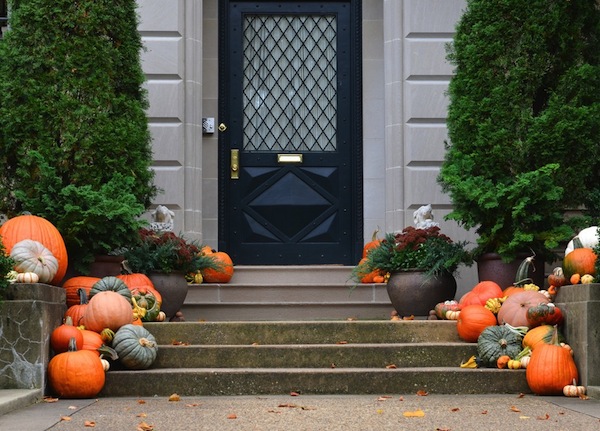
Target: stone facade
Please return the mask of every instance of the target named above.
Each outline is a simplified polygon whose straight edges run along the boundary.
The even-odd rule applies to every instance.
[[[451,41],[455,25],[465,4],[464,0],[363,0],[362,5],[363,131],[364,229],[366,241],[377,227],[382,231],[396,230],[412,224],[412,212],[423,204],[433,203],[434,214],[445,232],[458,239],[474,239],[454,223],[447,223],[442,220],[450,207],[450,202],[435,181],[444,156],[445,122],[447,100],[445,92],[453,70],[445,59],[445,45]],[[216,247],[218,243],[218,134],[202,134],[201,117],[212,117],[218,126],[218,0],[139,0],[140,30],[147,50],[143,54],[143,66],[148,78],[147,84],[150,98],[149,118],[154,141],[156,182],[165,192],[157,197],[156,203],[168,206],[175,214],[175,231],[184,231],[205,243]],[[467,285],[475,280],[474,269],[466,269],[461,277]]]

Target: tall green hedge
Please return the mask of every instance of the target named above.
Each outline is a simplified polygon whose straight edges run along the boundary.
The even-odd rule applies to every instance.
[[[448,59],[456,67],[448,92],[450,101],[448,115],[449,142],[439,181],[452,200],[453,210],[448,217],[469,228],[475,228],[479,236],[479,252],[498,252],[508,261],[518,251],[529,248],[541,253],[547,252],[574,233],[564,215],[570,210],[582,209],[585,214],[597,217],[600,199],[600,56],[600,14],[596,0],[468,0],[466,9],[457,26],[454,39],[448,50]]]
[[[83,269],[95,254],[104,254],[135,240],[140,217],[157,193],[153,182],[151,140],[145,110],[148,104],[143,84],[145,79],[140,63],[141,38],[137,29],[138,19],[135,0],[12,0],[10,4],[10,29],[0,42],[0,204],[0,212],[12,216],[25,211],[44,217],[55,224],[64,237],[71,261]]]

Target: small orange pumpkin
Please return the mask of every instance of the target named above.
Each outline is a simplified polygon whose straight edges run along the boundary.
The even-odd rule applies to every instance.
[[[461,307],[474,304],[479,305],[485,305],[486,301],[491,298],[499,298],[503,296],[502,288],[496,283],[492,281],[481,281],[470,291],[464,294],[459,301]]]
[[[73,325],[73,321],[71,317],[67,316],[63,324],[55,328],[52,332],[50,338],[50,344],[53,351],[58,354],[68,350],[71,337],[75,340],[77,349],[81,349],[83,346],[83,336],[81,332],[77,327]]]
[[[496,325],[497,323],[496,316],[488,309],[481,305],[473,304],[462,307],[457,322],[457,331],[460,338],[468,342],[477,342],[479,336],[485,328]]]
[[[234,271],[233,261],[227,253],[219,251],[211,254],[211,255],[220,266],[218,270],[210,268],[205,268],[202,272],[204,282],[209,283],[228,283],[231,279],[233,275]]]
[[[88,350],[93,352],[99,356],[102,354],[98,351],[104,344],[103,340],[100,334],[90,330],[80,328],[77,328],[81,331],[83,338],[83,347],[79,350]]]
[[[593,250],[588,248],[575,248],[574,250],[566,255],[563,260],[563,271],[566,278],[570,279],[573,274],[586,274],[595,275],[595,265],[597,257]]]
[[[377,235],[380,229],[376,229],[373,233],[372,237],[370,242],[366,243],[363,248],[362,258],[366,258],[367,255],[370,250],[379,247],[381,243],[381,240],[377,238]]]
[[[88,305],[88,301],[86,293],[83,288],[79,288],[78,292],[80,296],[80,303],[70,306],[65,313],[65,318],[70,317],[75,325],[78,326],[81,324],[86,309]]]

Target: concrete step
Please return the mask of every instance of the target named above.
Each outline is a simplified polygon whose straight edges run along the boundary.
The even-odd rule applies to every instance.
[[[152,368],[292,368],[384,368],[391,365],[399,367],[453,367],[473,355],[477,354],[476,344],[456,343],[420,343],[418,344],[326,344],[226,346],[213,345],[191,346],[161,346]]]
[[[288,394],[294,392],[301,394],[369,394],[414,393],[420,390],[438,394],[457,394],[530,393],[523,370],[475,369],[465,369],[457,367],[401,368],[394,369],[380,368],[286,368],[212,368],[154,369],[142,371],[108,371],[105,387],[99,396],[134,396],[138,397],[167,396],[175,393],[182,396]]]
[[[369,343],[458,343],[462,342],[458,336],[455,321],[443,320],[433,321],[417,320],[379,321],[291,321],[247,322],[241,321],[219,322],[193,322],[163,323],[152,322],[143,324],[154,336],[160,345],[168,345],[174,343],[192,345],[247,345],[257,344],[261,345],[274,344],[336,344],[342,342],[350,344]]]
[[[150,323],[145,326],[156,338],[159,344],[159,354],[151,369],[138,371],[113,369],[107,373],[107,380],[101,396],[167,396],[173,393],[181,395],[239,395],[300,393],[307,394],[334,394],[411,393],[422,390],[432,393],[468,394],[529,392],[523,370],[471,369],[460,368],[460,363],[476,353],[476,344],[461,342],[456,333],[456,321],[379,321],[188,322],[174,323]]]
[[[288,266],[270,265],[260,265],[254,266],[236,265],[234,268],[234,274],[229,284],[233,284],[276,285],[311,284],[343,284],[351,286],[355,284],[351,279],[351,275],[353,267],[349,266],[335,265],[292,265]]]

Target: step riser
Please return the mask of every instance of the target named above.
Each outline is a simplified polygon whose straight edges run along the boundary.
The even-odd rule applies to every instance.
[[[193,284],[189,286],[188,294],[181,310],[187,321],[218,321],[237,320],[260,321],[343,319],[349,318],[364,319],[388,319],[393,309],[385,285],[369,284],[359,285],[355,287],[341,284],[296,284],[291,280],[286,280],[288,284],[282,285],[229,283],[224,285],[214,284]]]
[[[350,344],[365,343],[418,343],[447,342],[451,343],[462,342],[457,334],[455,321],[335,321],[303,322],[295,321],[273,322],[244,322],[238,321],[216,322],[147,323],[143,325],[153,334],[159,344],[168,345],[175,341],[190,345],[251,345],[255,343],[261,345],[284,344],[334,344],[345,342]]]
[[[476,345],[465,344],[459,345],[417,345],[397,344],[395,345],[344,345],[340,346],[318,345],[272,346],[161,346],[153,368],[323,368],[384,368],[392,364],[397,367],[455,367],[477,353]]]
[[[433,394],[457,394],[530,393],[523,370],[499,370],[489,369],[473,370],[440,368],[442,369],[406,369],[384,370],[361,369],[347,370],[288,370],[266,369],[259,370],[241,369],[183,370],[167,372],[160,370],[138,372],[124,371],[114,371],[107,373],[107,380],[100,397],[135,396],[141,397],[160,396],[168,396],[174,393],[185,396],[253,395],[270,394],[288,394],[292,392],[303,394],[412,394],[420,390]]]
[[[246,284],[269,285],[285,285],[303,283],[316,285],[321,284],[339,284],[352,286],[356,283],[351,280],[352,268],[348,266],[326,265],[290,266],[244,266],[236,265],[234,268],[234,274],[229,284]]]

